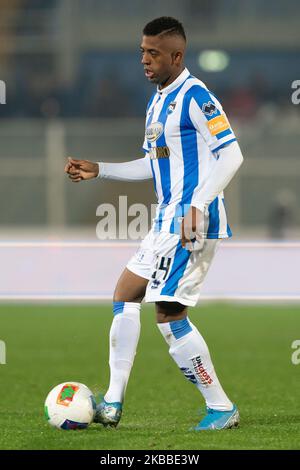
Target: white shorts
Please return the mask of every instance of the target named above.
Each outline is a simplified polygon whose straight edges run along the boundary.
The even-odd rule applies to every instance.
[[[150,230],[137,251],[130,260],[127,265],[127,269],[139,276],[149,280],[146,291],[145,300],[147,302],[165,301],[178,302],[187,306],[194,306],[197,302],[199,298],[202,285],[220,241],[219,239],[207,239],[203,240],[203,245],[201,249],[190,252],[181,246],[179,235],[166,232],[156,232]]]

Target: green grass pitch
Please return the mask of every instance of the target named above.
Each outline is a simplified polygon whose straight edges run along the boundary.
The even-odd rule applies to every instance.
[[[167,347],[156,326],[153,306],[142,306],[142,331],[136,359],[128,387],[123,416],[118,429],[107,429],[94,424],[84,431],[64,431],[51,428],[44,418],[43,409],[45,397],[52,387],[64,381],[74,380],[87,384],[95,393],[105,392],[108,382],[108,336],[112,315],[110,305],[80,305],[49,305],[0,305],[0,339],[6,343],[7,365],[0,365],[0,449],[7,449],[182,449],[300,449],[300,365],[293,365],[291,361],[293,340],[300,339],[300,306],[270,306],[219,304],[206,304],[190,310],[190,317],[207,340],[218,375],[225,389],[233,401],[237,403],[241,414],[241,425],[237,429],[217,432],[193,433],[188,429],[200,420],[205,405],[197,389],[183,377],[169,356]]]

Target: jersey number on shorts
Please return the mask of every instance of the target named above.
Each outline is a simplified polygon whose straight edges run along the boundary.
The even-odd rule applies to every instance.
[[[164,271],[165,273],[163,277],[163,280],[165,280],[167,276],[170,269],[171,263],[172,258],[168,258],[163,256],[164,257],[158,258],[158,260],[156,266],[156,270],[154,271],[152,275],[152,279],[156,279],[158,270],[159,271]]]

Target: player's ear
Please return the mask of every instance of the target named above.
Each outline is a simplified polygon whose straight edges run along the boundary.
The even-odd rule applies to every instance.
[[[172,63],[178,65],[182,62],[183,57],[183,53],[181,51],[177,51],[172,53]]]

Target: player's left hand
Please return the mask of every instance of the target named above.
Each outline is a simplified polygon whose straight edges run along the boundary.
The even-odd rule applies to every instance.
[[[183,219],[181,225],[180,235],[182,247],[187,249],[189,251],[193,251],[198,244],[198,250],[203,242],[203,236],[204,214],[200,210],[195,207],[191,206],[189,210]]]

